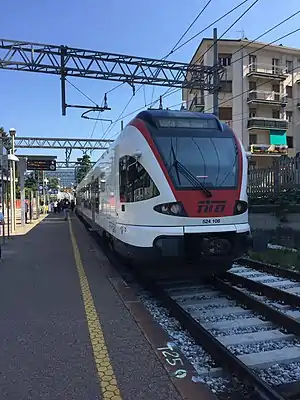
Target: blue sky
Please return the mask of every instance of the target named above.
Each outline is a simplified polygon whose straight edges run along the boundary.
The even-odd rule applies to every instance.
[[[61,1],[53,0],[4,1],[1,7],[1,38],[75,47],[156,58],[160,58],[166,55],[208,0],[190,0],[186,2],[174,2],[174,0],[153,0],[149,2],[112,0],[108,1],[90,0],[83,2],[67,0]],[[69,137],[90,137],[95,122],[81,119],[82,110],[68,109],[66,117],[61,116],[60,89],[60,81],[58,76],[1,70],[0,75],[1,94],[0,99],[0,125],[7,130],[11,127],[16,128],[18,136]],[[248,39],[253,39],[300,8],[299,0],[288,0],[282,7],[282,0],[260,0],[240,22],[224,37],[239,38],[243,29]],[[242,0],[213,0],[186,37],[191,37]],[[97,103],[101,103],[105,92],[118,84],[114,82],[77,78],[70,81],[88,95]],[[108,102],[112,110],[101,114],[103,118],[116,120],[131,96],[132,90],[127,84],[108,95]],[[202,37],[212,36],[212,27],[200,36],[182,48],[169,59],[186,62],[190,60]],[[147,85],[144,90],[140,90],[128,107],[125,114],[129,113],[151,101],[153,88]],[[299,27],[299,16],[298,16],[260,40],[269,42]],[[245,5],[217,24],[218,34],[221,35],[228,27],[253,1],[249,1]],[[67,84],[67,103],[72,104],[89,104],[88,100]],[[63,160],[63,152],[55,150],[20,150],[19,154],[52,154]],[[285,45],[295,47],[299,46],[300,32],[280,41]],[[164,100],[164,106],[171,106],[180,102],[181,96],[180,91]],[[100,138],[108,124],[99,122],[96,127],[93,137]],[[153,100],[167,89],[156,87]],[[109,136],[115,135],[120,129],[119,122],[111,131]],[[74,152],[72,159],[80,156],[81,152]],[[97,160],[99,153],[95,152],[93,158]],[[123,122],[129,122],[130,117]]]

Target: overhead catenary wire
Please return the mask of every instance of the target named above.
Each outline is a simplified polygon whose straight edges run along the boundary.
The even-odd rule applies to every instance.
[[[96,106],[98,106],[98,104],[85,93],[81,90],[75,85],[66,78],[66,81],[74,88],[85,97],[90,101]]]
[[[229,10],[216,20],[207,26],[187,41],[184,43],[186,44],[202,33],[210,27],[224,18],[249,1],[250,0],[244,0],[236,6]],[[120,121],[120,116],[119,116],[110,127],[108,127],[103,138],[107,136],[114,127],[116,123]],[[170,87],[168,90],[161,96],[165,98],[169,93],[171,89]],[[159,102],[159,98],[154,101],[155,102],[151,101],[150,105],[155,104],[158,100]],[[178,47],[173,50],[173,53],[181,48],[182,46]],[[175,89],[175,90],[172,94],[177,92],[177,91],[182,89]],[[142,86],[141,86],[136,90],[136,94],[138,91]],[[134,110],[136,111],[132,113],[134,113],[139,110]],[[208,5],[204,6],[206,8],[207,6]],[[238,21],[241,18],[239,17]],[[238,22],[237,20],[235,23]],[[123,109],[122,114],[124,111]],[[203,10],[200,11],[203,12]],[[127,109],[127,104],[126,107]]]
[[[174,50],[173,52],[177,51],[185,45],[187,44],[198,36],[203,33],[208,29],[213,26],[224,18],[226,17],[243,5],[250,0],[244,0],[236,6],[231,9],[216,20],[207,26],[191,38],[175,49]],[[241,17],[242,19],[243,14],[231,25],[230,29],[236,24]],[[162,97],[166,97],[164,96],[169,93],[170,89],[169,87],[162,95]],[[182,89],[177,89],[177,91],[181,90]],[[223,36],[227,32],[224,32]],[[220,39],[219,37],[218,41]]]
[[[243,18],[251,9],[253,7],[257,4],[259,0],[255,0],[237,19],[229,26],[217,40],[217,42],[225,36],[225,34],[229,32],[235,24]],[[203,58],[205,54],[206,54],[213,48],[215,44],[214,43],[194,62],[193,62],[192,66],[196,64],[199,60]]]
[[[165,56],[161,59],[163,60],[167,59],[170,55],[174,53],[176,48],[182,40],[194,25],[212,1],[213,0],[208,0],[207,2],[197,15],[192,22],[178,40],[166,56]],[[151,99],[152,102],[153,100],[155,88],[155,87],[153,87]]]
[[[174,46],[173,47],[170,52],[161,59],[162,61],[168,58],[174,51],[176,47],[185,36],[190,30],[212,1],[213,0],[208,0],[204,6],[197,15],[192,22],[181,36]],[[108,127],[104,134],[102,138],[106,137],[113,128],[115,125],[120,119],[132,100],[134,96],[133,94],[117,119],[118,120],[114,122],[112,126]],[[136,93],[145,85],[141,84],[135,93]],[[153,87],[152,97],[151,101],[152,101],[154,93],[154,89]]]

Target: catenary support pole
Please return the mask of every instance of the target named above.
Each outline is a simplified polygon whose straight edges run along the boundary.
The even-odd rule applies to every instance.
[[[218,43],[217,32],[217,28],[213,28],[213,38],[214,42],[213,49],[214,60],[213,61],[215,69],[213,77],[213,82],[214,86],[213,93],[213,112],[216,117],[219,117],[218,92],[219,93],[218,87],[219,85],[219,77],[217,67],[219,62],[218,59]]]
[[[19,164],[19,170],[20,188],[21,208],[21,225],[23,229],[25,226],[25,181],[24,176],[26,169],[26,159],[20,159]]]

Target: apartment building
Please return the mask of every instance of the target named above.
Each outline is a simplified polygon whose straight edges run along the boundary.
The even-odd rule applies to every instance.
[[[225,72],[221,82],[221,89],[219,93],[219,117],[222,121],[226,121],[233,129],[251,155],[251,164],[262,167],[271,165],[274,158],[286,154],[293,156],[300,151],[300,50],[279,45],[271,45],[259,42],[252,42],[246,39],[235,40],[225,39],[218,41],[218,49],[219,63],[225,67]],[[198,111],[202,111],[213,112],[213,95],[205,91],[187,90],[183,89],[183,96],[187,109]],[[208,65],[213,65],[213,56],[212,39],[204,38],[200,44],[191,61]]]

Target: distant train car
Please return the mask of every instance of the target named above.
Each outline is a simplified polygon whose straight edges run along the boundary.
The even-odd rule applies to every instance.
[[[128,124],[118,138],[101,157],[94,167],[77,186],[77,210],[87,221],[110,241],[116,251],[142,265],[168,265],[184,267],[185,263],[193,264],[200,272],[219,273],[230,268],[234,259],[244,254],[250,242],[250,228],[248,222],[247,181],[247,156],[241,144],[229,126],[220,122],[214,115],[184,111],[148,110],[140,113]]]

